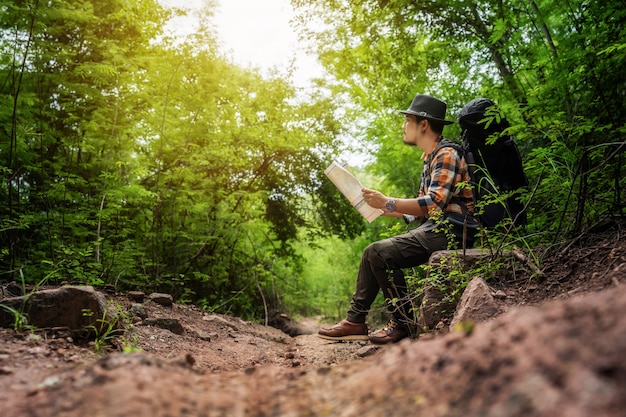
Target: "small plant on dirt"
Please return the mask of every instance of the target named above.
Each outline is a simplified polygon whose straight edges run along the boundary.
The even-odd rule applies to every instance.
[[[119,340],[118,347],[125,353],[132,353],[141,351],[141,348],[137,348],[138,342],[138,337],[132,333],[132,318],[127,311],[123,310],[122,306],[116,304],[117,310],[117,314],[118,322],[119,326],[121,326],[123,334],[117,339]]]
[[[121,344],[121,348],[124,353],[131,353],[140,352],[142,349],[138,347],[138,339],[136,335],[126,335],[120,337],[119,340]]]
[[[24,312],[3,304],[0,304],[0,308],[4,309],[6,311],[13,316],[13,323],[12,327],[16,332],[20,332],[24,330],[24,329],[28,327],[28,320],[27,316]]]
[[[101,352],[108,347],[114,347],[125,353],[131,353],[141,351],[137,346],[138,340],[137,336],[130,333],[132,322],[131,316],[118,303],[115,306],[117,312],[114,318],[110,320],[106,318],[107,310],[103,313],[103,317],[97,320],[95,325],[86,326],[88,337],[94,334],[94,351],[97,353]],[[91,316],[94,314],[89,310],[83,310],[83,316]]]
[[[478,276],[487,281],[495,276],[500,269],[504,266],[504,263],[496,257],[492,259],[477,262],[469,267],[465,262],[462,253],[456,253],[452,252],[450,256],[441,258],[439,265],[427,266],[428,274],[424,284],[434,286],[446,295],[442,301],[447,302],[456,303],[471,280]]]
[[[106,347],[110,345],[110,342],[125,331],[122,329],[118,328],[118,321],[115,317],[109,321],[106,316],[107,311],[105,308],[102,318],[97,319],[95,325],[86,326],[85,329],[89,334],[93,332],[94,336],[94,351],[98,353],[102,352]],[[83,309],[83,316],[90,317],[94,314],[91,310]]]

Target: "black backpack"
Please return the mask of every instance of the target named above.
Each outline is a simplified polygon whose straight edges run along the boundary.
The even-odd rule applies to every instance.
[[[461,137],[465,158],[470,168],[475,202],[493,200],[497,195],[514,191],[528,186],[528,181],[524,171],[521,157],[513,137],[501,134],[509,125],[508,121],[501,115],[496,116],[498,112],[497,106],[492,100],[485,98],[477,98],[466,104],[459,112],[458,120],[462,130]],[[516,195],[510,195],[504,203],[495,202],[481,207],[480,214],[476,216],[483,227],[493,228],[506,218],[513,219],[516,226],[526,226],[527,219],[523,204],[519,202]]]

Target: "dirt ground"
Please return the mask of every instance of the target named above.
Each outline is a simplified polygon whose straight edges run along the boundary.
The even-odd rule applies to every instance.
[[[318,324],[313,318],[298,324],[307,334],[291,337],[277,329],[226,316],[209,314],[196,307],[175,304],[169,308],[149,301],[143,305],[148,318],[176,318],[183,327],[182,335],[133,318],[130,330],[111,341],[113,347],[94,353],[95,345],[79,345],[68,335],[51,329],[17,333],[10,329],[0,329],[0,400],[3,416],[305,416],[406,415],[463,416],[621,416],[626,403],[626,311],[626,246],[624,222],[606,224],[550,252],[542,262],[543,276],[538,281],[525,270],[488,282],[504,314],[470,330],[432,333],[391,346],[377,347],[366,342],[334,343],[315,337]],[[133,303],[126,294],[106,294],[107,298],[127,311]]]

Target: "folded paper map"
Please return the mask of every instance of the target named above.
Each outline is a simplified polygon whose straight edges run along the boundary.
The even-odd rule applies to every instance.
[[[341,165],[334,161],[325,171],[326,175],[340,191],[360,213],[370,223],[378,217],[383,214],[382,210],[373,208],[366,203],[363,197],[362,192],[363,186],[357,178],[347,169],[346,170],[347,165]]]

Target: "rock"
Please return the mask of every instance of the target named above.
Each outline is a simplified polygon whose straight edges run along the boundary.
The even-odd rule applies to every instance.
[[[106,284],[103,290],[108,294],[113,295],[117,293],[115,286],[111,284]]]
[[[472,265],[478,261],[495,257],[494,253],[488,249],[482,248],[474,248],[470,249],[467,249],[464,254],[463,250],[445,250],[437,251],[431,254],[428,264],[431,266],[435,266],[444,267],[446,264],[449,265],[456,261],[457,258],[466,265]],[[503,251],[499,256],[503,258],[509,258],[514,256],[513,251]]]
[[[363,347],[356,352],[356,356],[361,357],[366,357],[372,355],[378,351],[380,347],[372,345],[368,345]]]
[[[130,314],[135,317],[138,317],[142,319],[146,319],[148,316],[145,306],[142,304],[137,303],[133,303],[130,307]]]
[[[454,328],[458,324],[462,322],[483,322],[497,315],[499,311],[489,288],[485,281],[481,278],[474,278],[468,285],[463,294],[457,306],[455,314],[450,323],[450,328]]]
[[[177,319],[169,318],[149,318],[144,320],[143,321],[143,325],[148,325],[168,330],[178,335],[182,335],[184,332],[184,328]]]
[[[137,303],[143,303],[145,299],[145,293],[141,291],[130,291],[126,294],[129,298],[129,299]]]
[[[456,303],[452,300],[448,300],[449,293],[434,286],[425,287],[422,301],[419,308],[419,316],[417,321],[419,329],[436,329],[438,325],[444,319],[449,318],[456,307]],[[436,268],[441,274],[447,274],[449,270],[461,266],[465,268],[470,267],[477,262],[487,260],[495,256],[489,249],[477,248],[475,249],[469,249],[464,252],[461,250],[447,250],[437,251],[430,255],[428,264],[432,268]],[[512,251],[504,251],[499,256],[507,259],[516,256]],[[495,313],[486,310],[484,314],[492,317]],[[493,304],[493,298],[488,290],[487,292],[489,298]],[[492,307],[485,306],[484,308],[488,309]],[[478,306],[474,306],[470,308],[478,308]]]
[[[196,362],[195,358],[190,354],[187,352],[184,356],[171,360],[170,363],[184,368],[191,368]]]
[[[23,295],[21,286],[14,281],[8,283],[0,285],[0,300],[5,298],[16,297]]]
[[[107,313],[107,304],[103,295],[97,292],[90,286],[67,286],[56,289],[38,291],[21,297],[15,297],[4,299],[1,304],[22,312],[27,316],[27,323],[37,328],[65,327],[73,331],[81,330],[93,325],[100,330],[113,321],[118,321],[115,313]],[[14,327],[14,315],[4,309],[0,309],[0,327]]]
[[[446,299],[446,293],[435,286],[429,286],[425,288],[421,304],[419,308],[419,316],[417,321],[419,329],[434,329],[437,325],[444,317],[449,316],[455,307],[455,303]]]
[[[173,298],[171,295],[162,293],[152,293],[148,296],[148,300],[164,306],[171,307],[173,304]]]
[[[216,315],[206,315],[208,316],[203,316],[202,320],[215,323],[218,323],[228,327],[237,332],[239,330],[238,326],[237,326],[224,318],[221,317]]]
[[[276,328],[293,337],[301,335],[306,335],[315,333],[315,329],[306,326],[293,319],[286,314],[275,311],[270,313],[269,318],[268,324],[273,327]]]
[[[503,291],[502,290],[498,290],[494,293],[493,294],[494,298],[499,299],[505,299],[507,298],[507,294]]]

